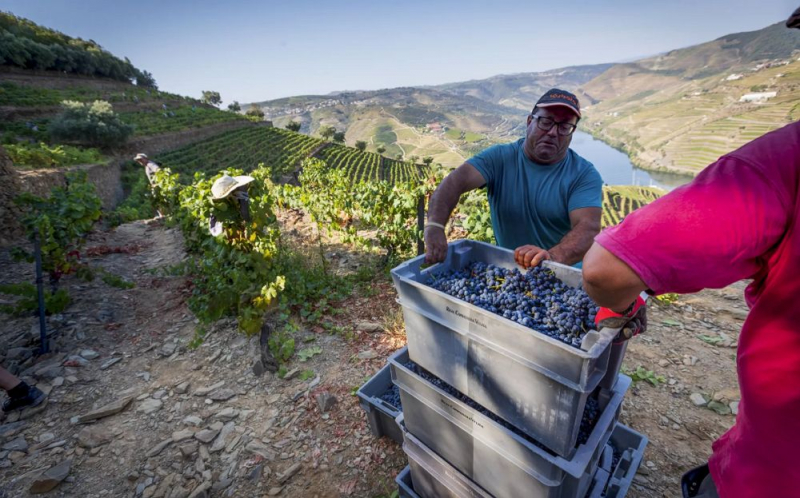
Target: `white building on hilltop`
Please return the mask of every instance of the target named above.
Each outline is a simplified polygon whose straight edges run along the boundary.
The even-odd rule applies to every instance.
[[[761,102],[766,102],[768,99],[776,97],[777,93],[775,90],[771,92],[762,92],[745,94],[740,98],[739,102],[746,102],[750,103]]]

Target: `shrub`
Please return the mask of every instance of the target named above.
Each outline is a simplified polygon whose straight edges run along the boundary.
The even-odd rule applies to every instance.
[[[66,172],[66,186],[55,187],[48,198],[42,198],[29,193],[23,193],[14,200],[24,211],[21,221],[30,239],[36,234],[40,240],[43,270],[48,273],[55,292],[58,281],[62,275],[85,270],[85,265],[81,264],[79,251],[83,244],[84,239],[101,215],[101,202],[95,191],[94,185],[88,182],[86,171]],[[21,248],[15,248],[12,252],[15,258],[33,262],[33,254]]]
[[[36,168],[67,166],[82,164],[93,164],[103,162],[104,158],[99,150],[93,148],[85,149],[67,145],[50,146],[41,142],[37,144],[14,143],[6,145],[9,156],[15,165]]]
[[[94,101],[91,105],[75,101],[64,101],[62,104],[64,111],[51,121],[48,129],[53,140],[70,142],[106,148],[116,147],[124,144],[133,132],[133,127],[122,122],[113,110],[111,104],[105,101]]]

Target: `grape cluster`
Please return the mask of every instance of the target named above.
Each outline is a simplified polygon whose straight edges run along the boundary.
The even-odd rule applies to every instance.
[[[613,452],[612,467],[611,465],[612,473],[616,470],[616,469],[621,459],[622,455],[621,451],[615,446],[611,443],[610,442]]]
[[[380,396],[380,399],[392,406],[396,408],[397,410],[402,411],[402,407],[398,385],[392,384],[390,388]]]
[[[432,276],[427,284],[436,289],[573,346],[579,348],[587,331],[593,329],[598,307],[582,289],[573,288],[560,281],[551,270],[538,266],[524,273],[515,268],[511,270],[479,262],[475,262],[461,270],[452,270]]]
[[[491,412],[487,409],[415,363],[409,360],[404,366],[432,384],[491,419],[522,438],[528,442],[553,454],[549,449],[516,427]],[[593,397],[588,397],[582,417],[579,433],[575,447],[586,443],[599,417],[600,409],[597,399]]]

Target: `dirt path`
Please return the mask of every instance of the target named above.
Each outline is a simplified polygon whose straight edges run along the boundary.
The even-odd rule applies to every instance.
[[[268,373],[258,377],[251,370],[258,342],[238,333],[232,320],[222,320],[208,328],[205,342],[195,349],[188,347],[198,327],[186,304],[192,292],[189,280],[170,271],[185,258],[180,233],[155,222],[138,222],[93,235],[87,247],[87,262],[136,283],[134,289],[113,288],[98,278],[88,283],[70,277],[64,280],[74,301],[62,315],[49,318],[55,353],[35,360],[26,356],[37,343],[34,317],[3,319],[0,330],[4,366],[16,366],[23,376],[51,393],[44,409],[8,417],[0,428],[0,483],[10,496],[24,496],[42,471],[70,460],[69,476],[50,494],[59,496],[168,498],[210,496],[367,497],[388,496],[394,488],[393,478],[406,464],[399,444],[373,439],[353,391],[384,364],[390,353],[404,344],[404,336],[394,333],[398,321],[392,283],[384,276],[377,277],[368,290],[347,299],[329,319],[340,333],[327,332],[321,327],[297,322],[297,347],[321,346],[323,352],[304,363],[295,358],[289,367],[308,372],[285,380]],[[649,333],[631,343],[625,363],[629,370],[641,365],[668,380],[655,387],[641,380],[628,394],[621,420],[651,438],[643,467],[629,497],[679,496],[678,479],[684,470],[707,459],[711,441],[731,426],[735,418],[693,405],[688,396],[694,392],[736,400],[735,344],[745,311],[740,286],[683,297],[678,304],[652,309]],[[75,424],[73,419],[121,398],[132,400],[123,410],[90,424]],[[3,283],[32,278],[29,265],[13,264],[6,253],[0,255]],[[357,267],[357,258],[341,247],[328,252],[333,265]],[[300,240],[310,237],[310,228],[297,218],[285,231]],[[323,414],[316,397],[326,391],[339,401]]]

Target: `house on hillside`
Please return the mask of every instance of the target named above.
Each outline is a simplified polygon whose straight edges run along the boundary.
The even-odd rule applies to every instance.
[[[768,99],[776,97],[777,93],[775,90],[771,92],[761,92],[745,94],[740,98],[739,102],[751,103],[755,103],[766,102]]]
[[[427,129],[432,132],[437,133],[441,133],[444,131],[442,126],[441,123],[435,122],[427,124]]]
[[[725,78],[725,81],[735,81],[743,78],[743,74],[732,74]]]

